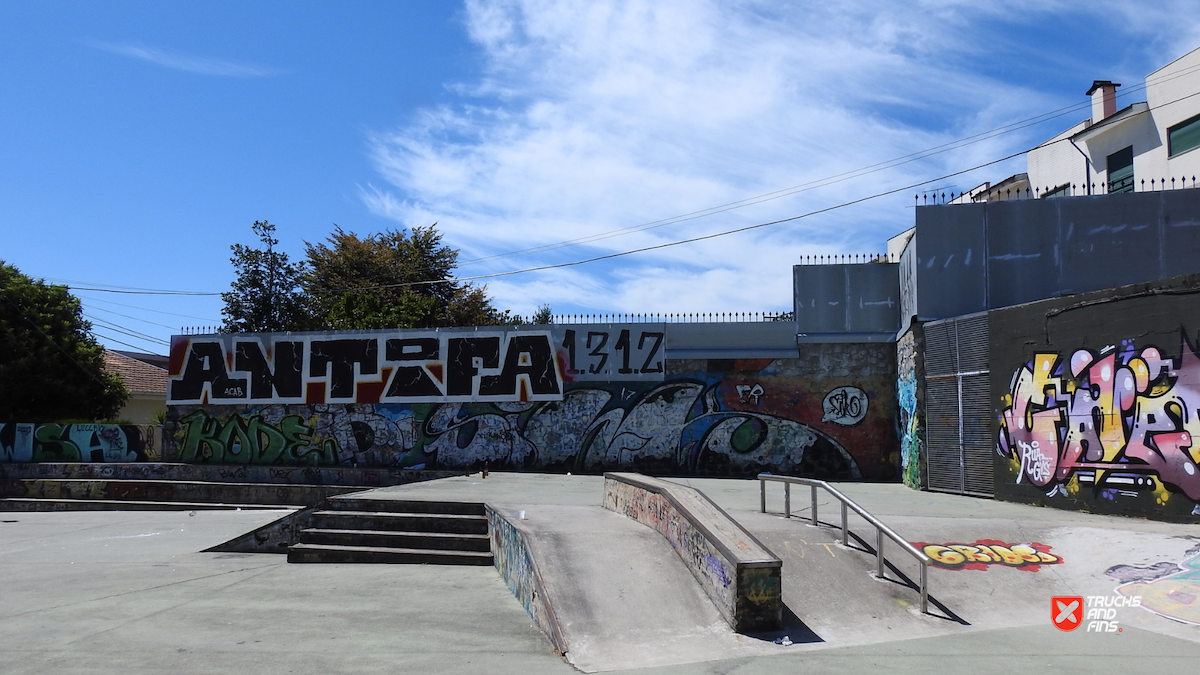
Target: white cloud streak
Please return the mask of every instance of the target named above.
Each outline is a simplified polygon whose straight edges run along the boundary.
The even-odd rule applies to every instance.
[[[408,226],[437,222],[465,260],[608,232],[793,186],[916,152],[1078,101],[1090,79],[1109,75],[1080,71],[1080,96],[1067,98],[1024,82],[980,73],[977,65],[1013,54],[994,45],[1009,36],[995,23],[1018,19],[1028,24],[1083,11],[1078,6],[1020,0],[995,10],[966,1],[805,3],[634,0],[601,3],[594,0],[468,0],[464,15],[469,35],[482,51],[485,73],[475,82],[447,83],[458,104],[424,110],[407,126],[370,137],[372,161],[389,187],[367,186],[359,194],[370,210]],[[790,224],[591,265],[498,279],[489,286],[499,305],[529,314],[545,301],[562,311],[738,311],[787,309],[791,302],[791,267],[802,254],[882,251],[886,238],[912,225],[912,196],[887,198]],[[463,276],[586,258],[788,217],[973,166],[1030,146],[1078,120],[1066,118],[1042,127],[996,138],[905,166],[723,214],[553,251],[498,259],[460,269]],[[957,191],[1023,170],[1016,161],[950,182]],[[1145,15],[1130,20],[1130,40],[1161,27]],[[1046,57],[1056,57],[1070,47],[1045,45]],[[1098,17],[1120,5],[1086,9]]]
[[[281,74],[279,70],[262,66],[220,59],[172,53],[137,43],[114,43],[98,41],[87,41],[87,45],[104,51],[145,61],[167,68],[198,74],[225,77],[243,78],[266,77]]]

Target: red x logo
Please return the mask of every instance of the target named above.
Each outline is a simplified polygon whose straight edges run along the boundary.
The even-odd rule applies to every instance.
[[[1082,596],[1053,596],[1051,600],[1051,615],[1052,621],[1056,628],[1065,631],[1073,631],[1081,625],[1084,614],[1084,601]]]

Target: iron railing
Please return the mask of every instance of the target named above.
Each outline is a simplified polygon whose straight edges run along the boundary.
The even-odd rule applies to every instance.
[[[554,324],[655,323],[714,323],[794,321],[794,312],[706,312],[684,313],[598,313],[553,315],[550,321]],[[520,317],[524,323],[532,323],[533,317]]]
[[[219,333],[221,330],[221,326],[188,326],[180,328],[179,335],[206,335]]]
[[[840,254],[818,255],[801,255],[799,264],[804,265],[847,264],[857,264],[899,262],[899,254],[877,253],[873,254]]]
[[[981,203],[988,201],[1007,201],[1078,196],[1091,196],[1120,193],[1165,191],[1200,187],[1200,177],[1188,177],[1154,178],[1136,180],[1132,177],[1114,182],[1075,183],[1043,187],[1029,187],[989,191],[985,190],[962,192],[932,190],[913,195],[916,206]]]
[[[839,500],[841,507],[841,534],[843,546],[848,546],[849,533],[848,522],[848,510],[852,510],[876,528],[875,546],[877,562],[876,577],[885,579],[885,562],[883,538],[885,535],[892,540],[903,550],[917,559],[920,564],[919,584],[921,613],[928,613],[928,597],[927,570],[932,561],[930,557],[919,550],[848,497],[826,482],[820,480],[762,473],[758,475],[760,486],[760,512],[766,513],[766,483],[770,481],[784,483],[784,516],[791,519],[791,484],[810,485],[811,493],[811,525],[818,526],[818,512],[817,489],[822,488]]]

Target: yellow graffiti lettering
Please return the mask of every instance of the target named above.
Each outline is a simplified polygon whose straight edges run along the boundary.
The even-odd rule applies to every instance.
[[[961,553],[947,546],[935,545],[928,545],[924,547],[923,552],[938,563],[948,566],[958,566],[966,563],[966,557]]]
[[[1011,546],[1011,551],[1015,554],[1020,556],[1023,562],[1032,563],[1037,563],[1041,562],[1037,551],[1031,547],[1023,544],[1019,544]]]
[[[1043,564],[1058,564],[1063,561],[1059,557],[1037,549],[1033,544],[986,544],[978,542],[974,544],[960,544],[956,543],[938,544],[916,543],[938,566],[953,569],[959,569],[965,566],[983,564],[999,564],[1015,567],[1035,566]],[[973,569],[984,569],[982,566]]]
[[[963,555],[965,560],[969,562],[992,562],[991,556],[980,551],[980,549],[974,546],[960,545],[950,545],[951,548]]]

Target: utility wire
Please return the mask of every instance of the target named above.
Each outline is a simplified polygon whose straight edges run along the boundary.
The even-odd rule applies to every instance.
[[[103,334],[96,330],[96,334],[108,341],[116,343],[133,349],[139,352],[145,351],[145,347],[131,344]]]
[[[106,383],[99,379],[93,372],[86,368],[81,364],[55,340],[46,334],[37,323],[30,318],[24,312],[12,299],[5,295],[4,298],[30,325],[38,333],[57,349],[73,364],[93,380],[102,385],[106,385]]]
[[[198,320],[202,321],[219,322],[219,320],[206,317],[199,317],[191,315],[182,314],[139,306],[126,304],[100,298],[81,296],[89,302],[93,302],[106,304],[141,310],[149,312]],[[88,282],[79,282],[83,284]]]
[[[117,312],[99,307],[92,307],[93,310],[107,313],[145,323],[174,330],[175,326],[163,324],[138,317]]]
[[[150,335],[110,322],[98,317],[84,313],[85,317],[94,322],[98,322],[107,330],[113,330],[133,338],[169,345],[167,340]]]
[[[927,149],[850,171],[737,201],[672,217],[574,239],[464,261],[459,265],[464,266],[523,254],[549,251],[564,247],[606,239],[638,231],[644,231],[713,215],[735,209],[753,205],[830,185],[899,166],[964,147],[1061,117],[1092,106],[1090,100],[1064,107]],[[1195,72],[1200,66],[1195,66],[1172,75],[1156,78],[1154,84],[1168,81]],[[1127,97],[1131,94],[1146,89],[1150,83],[1148,77],[1145,82],[1132,86],[1120,95]]]
[[[355,292],[393,288],[421,286],[478,280],[580,265],[700,241],[793,221],[817,215],[903,191],[915,189],[927,184],[967,173],[1015,158],[1032,150],[1069,140],[1067,137],[1035,146],[1008,156],[936,178],[895,189],[877,193],[839,204],[791,217],[696,237],[574,261],[501,272],[448,279],[429,280],[329,290],[324,293]],[[1064,108],[1039,116],[994,129],[965,139],[971,143],[1022,128],[1063,115],[1070,111],[1090,106],[1089,102]],[[153,295],[215,296],[223,294],[215,292],[181,291],[152,289],[140,290],[128,290],[135,287],[127,287],[123,289],[88,287],[72,287],[73,290],[86,290],[102,292]],[[868,173],[889,168],[913,161],[920,158],[947,151],[952,143],[937,146],[925,152],[929,154],[913,153],[922,156],[910,159],[914,155],[908,155],[859,170]],[[772,197],[775,193],[768,194],[693,213],[711,215],[736,208],[738,204],[759,203],[754,201],[778,198]],[[844,180],[844,177],[855,172],[850,172],[814,182],[823,186]],[[1196,70],[1199,66],[1170,76],[1156,79],[1155,84],[1177,78]],[[1171,105],[1200,94],[1196,92],[1155,107],[1155,109]],[[1147,84],[1131,87],[1128,93],[1146,88]],[[619,232],[639,228],[648,229],[643,225],[612,232]],[[657,223],[670,224],[662,221],[653,221],[647,225],[658,227]],[[787,188],[778,192],[785,192],[809,185]],[[677,223],[683,221],[667,219]],[[692,215],[684,219],[693,219]],[[564,242],[565,245],[573,242]]]

